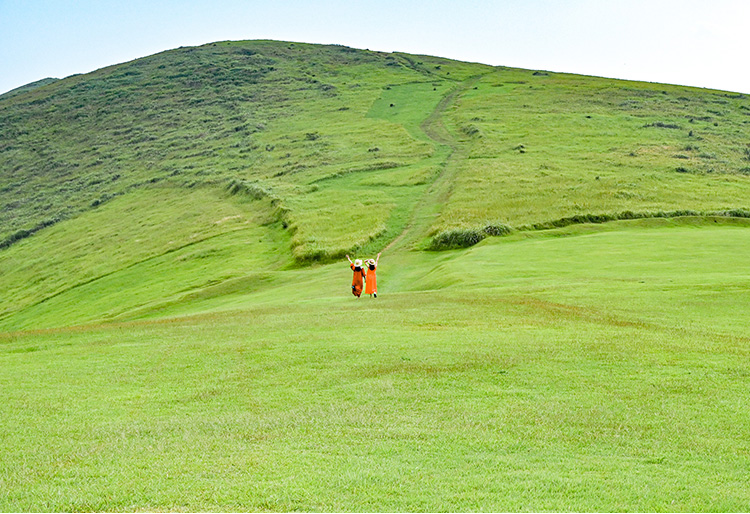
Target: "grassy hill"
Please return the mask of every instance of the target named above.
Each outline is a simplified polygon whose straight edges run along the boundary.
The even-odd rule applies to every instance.
[[[0,511],[57,510],[556,511],[744,511],[749,503],[746,411],[750,381],[745,314],[750,306],[750,267],[750,99],[743,94],[464,63],[433,57],[271,41],[247,41],[179,49],[0,96],[0,378],[5,398],[0,404]],[[369,257],[382,250],[378,299],[351,297],[347,255]]]
[[[139,188],[165,182],[179,187],[226,186],[231,182],[251,184],[257,194],[272,195],[289,210],[289,224],[299,230],[292,243],[297,260],[338,257],[377,238],[384,245],[405,225],[403,212],[444,169],[456,175],[447,204],[431,228],[435,231],[494,222],[517,228],[577,215],[686,210],[723,210],[748,207],[744,189],[750,170],[748,131],[750,101],[743,95],[689,88],[483,66],[421,56],[376,53],[348,48],[259,41],[223,43],[175,50],[46,85],[1,101],[2,128],[0,153],[2,217],[0,240],[5,247],[22,236]],[[337,212],[320,211],[344,190],[353,200],[337,203]],[[440,136],[422,125],[430,116],[445,128]]]
[[[249,182],[257,193],[277,196],[295,208],[291,222],[307,228],[308,205],[293,205],[293,200],[314,192],[316,205],[326,201],[331,189],[326,181],[352,173],[362,177],[371,171],[392,170],[379,181],[396,188],[426,181],[438,153],[435,144],[419,131],[419,122],[433,110],[446,91],[471,74],[492,68],[429,58],[418,61],[405,57],[333,47],[266,42],[246,43],[219,43],[198,48],[181,49],[69,79],[2,101],[0,115],[4,121],[1,152],[3,216],[1,237],[7,240],[17,233],[70,217],[133,189],[164,182],[187,188],[203,186],[226,187],[232,182]],[[398,201],[390,191],[374,192],[378,185],[364,184],[358,188],[378,202],[370,211],[372,221],[359,228],[353,223],[341,228],[356,232],[340,243],[334,233],[328,247],[339,250],[378,236]],[[300,259],[314,254],[307,234],[299,234]],[[345,209],[347,214],[364,210],[368,205],[355,199]],[[418,102],[388,107],[396,98]]]
[[[222,211],[247,210],[247,222],[280,242],[266,271],[307,262],[341,259],[347,253],[374,253],[394,241],[403,247],[436,249],[467,246],[491,235],[584,222],[684,215],[750,216],[750,99],[741,94],[486,66],[423,56],[371,52],[342,47],[256,41],[219,43],[176,50],[58,81],[0,100],[0,248],[0,272],[7,292],[0,301],[0,327],[16,326],[3,319],[24,308],[57,299],[66,291],[161,255],[196,244],[196,234],[216,235],[235,228],[236,223],[218,223]],[[141,233],[139,219],[157,218],[162,225],[176,225],[183,216],[183,232],[156,229]],[[173,290],[157,292],[147,303],[157,303],[198,286],[176,283]],[[213,275],[213,266],[205,266],[211,282],[236,278],[243,273]],[[89,266],[90,252],[99,252],[100,266]],[[107,220],[126,220],[115,232]],[[95,311],[101,320],[113,316],[112,311]],[[81,246],[86,237],[98,242],[93,248]],[[66,237],[79,239],[76,247],[61,242]],[[48,248],[58,249],[51,262]],[[128,302],[136,310],[143,302]]]

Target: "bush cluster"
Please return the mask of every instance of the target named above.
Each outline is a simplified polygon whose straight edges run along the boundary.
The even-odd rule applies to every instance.
[[[624,211],[619,213],[601,214],[582,214],[539,223],[520,226],[517,231],[547,230],[578,224],[592,223],[597,224],[614,221],[659,218],[672,218],[692,216],[697,217],[705,217],[709,216],[735,218],[750,218],[750,209],[737,208],[719,211],[703,212],[688,209],[668,211],[654,211],[642,212]],[[470,247],[490,236],[503,236],[512,233],[513,229],[507,225],[501,224],[489,224],[482,228],[456,228],[443,231],[434,236],[430,242],[429,249],[437,251]]]
[[[673,123],[667,123],[659,121],[657,122],[650,123],[644,125],[644,128],[656,127],[657,128],[678,129],[682,128],[678,125]]]
[[[480,242],[488,236],[500,236],[510,234],[513,230],[508,226],[501,223],[491,223],[482,228],[460,228],[452,229],[441,232],[432,238],[429,248],[431,250],[444,250],[470,247]]]
[[[0,242],[0,250],[5,249],[17,242],[21,240],[29,237],[35,233],[45,228],[53,225],[60,221],[60,218],[52,218],[47,220],[43,221],[32,228],[19,230]]]
[[[701,216],[706,214],[698,211],[690,210],[659,211],[639,212],[634,212],[629,210],[618,213],[600,214],[582,214],[524,226],[518,230],[543,230],[556,228],[560,228],[576,224],[593,223],[598,224],[613,221],[642,219],[653,218],[669,218],[685,216]]]

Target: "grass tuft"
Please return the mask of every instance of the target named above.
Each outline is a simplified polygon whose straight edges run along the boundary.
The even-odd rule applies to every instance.
[[[460,248],[466,248],[474,245],[482,241],[487,235],[482,229],[469,229],[471,228],[460,229],[456,228],[441,232],[433,237],[428,248],[431,250],[446,250]]]
[[[427,249],[436,251],[471,247],[489,236],[503,236],[512,233],[512,228],[507,225],[500,223],[493,223],[480,228],[449,229],[433,236]]]
[[[254,200],[260,200],[265,198],[269,198],[273,200],[279,200],[272,192],[270,188],[257,182],[249,182],[242,180],[232,180],[226,188],[230,195],[238,195],[247,197]]]

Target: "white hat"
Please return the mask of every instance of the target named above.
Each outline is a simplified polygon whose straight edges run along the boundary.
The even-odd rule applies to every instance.
[[[354,262],[354,266],[357,267],[361,267],[362,265],[362,260],[360,259],[356,259]]]

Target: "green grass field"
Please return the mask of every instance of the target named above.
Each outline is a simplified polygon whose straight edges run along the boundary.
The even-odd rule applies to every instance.
[[[745,318],[750,306],[750,100],[742,94],[478,65],[433,57],[271,41],[219,43],[167,52],[84,75],[32,84],[0,99],[0,511],[573,511],[744,512],[750,508],[749,340]],[[381,251],[378,298],[353,298],[346,255],[371,258]]]
[[[747,472],[750,457],[747,409],[750,374],[745,314],[748,308],[750,232],[746,225],[625,221],[614,229],[563,229],[538,237],[493,240],[466,251],[382,256],[379,298],[353,299],[347,291],[350,272],[344,262],[305,270],[283,270],[262,286],[186,301],[154,317],[106,325],[12,333],[0,335],[2,447],[0,510],[477,511],[744,511],[750,503]]]

